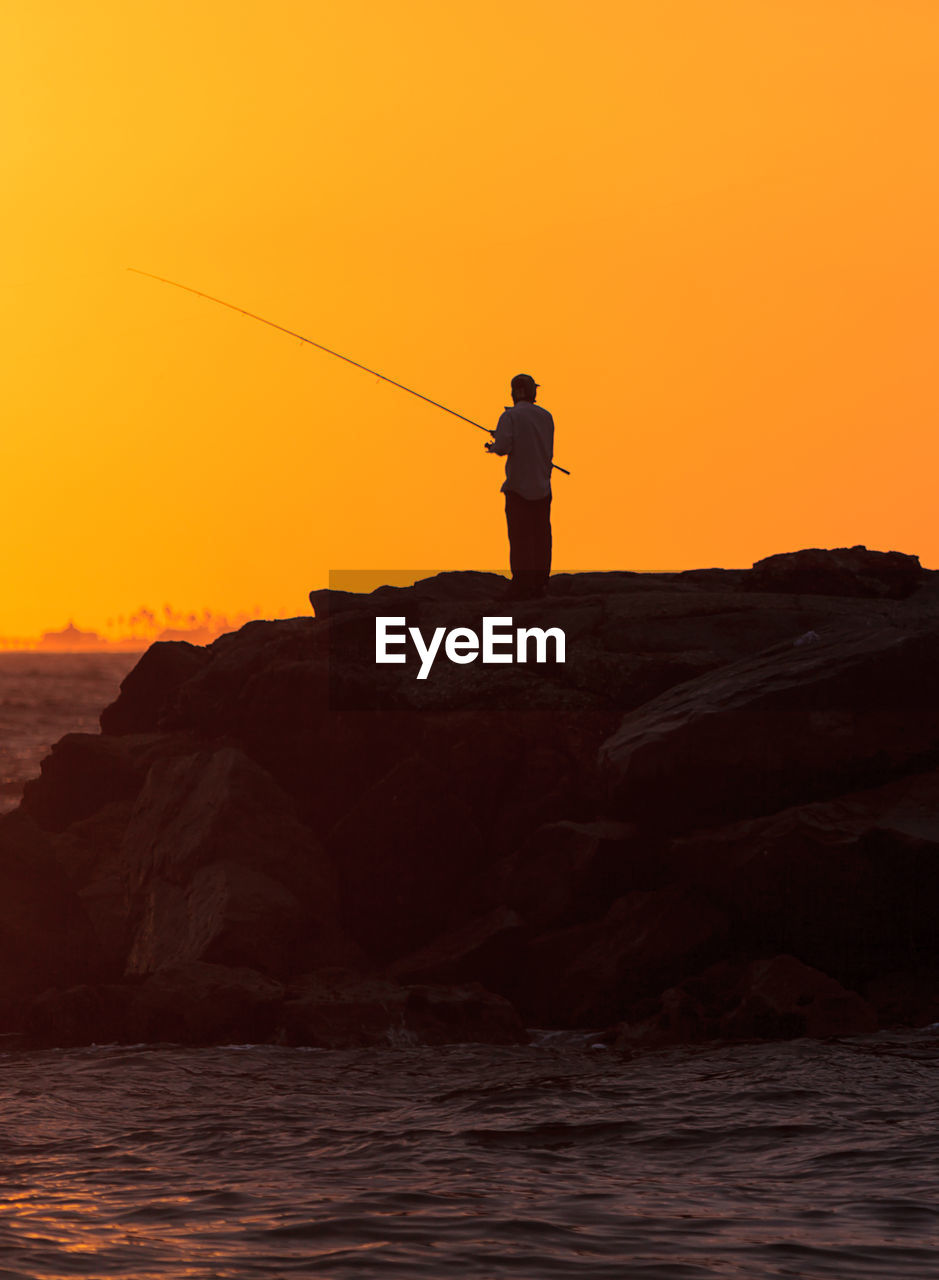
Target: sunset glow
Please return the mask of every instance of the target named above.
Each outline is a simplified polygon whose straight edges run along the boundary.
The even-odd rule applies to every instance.
[[[67,623],[104,632],[109,620],[170,599],[181,613],[308,614],[307,594],[335,569],[506,568],[500,464],[483,451],[481,432],[285,335],[127,270],[131,266],[189,284],[303,333],[484,423],[495,425],[514,373],[533,372],[557,424],[556,456],[572,473],[553,482],[556,569],[742,566],[778,550],[863,543],[939,561],[932,495],[938,462],[939,169],[935,162],[939,9],[931,0],[602,0],[588,4],[482,0],[468,8],[424,0],[224,0],[7,0],[0,23],[0,97],[4,112],[3,433],[0,442],[4,559],[0,635],[33,635]]]

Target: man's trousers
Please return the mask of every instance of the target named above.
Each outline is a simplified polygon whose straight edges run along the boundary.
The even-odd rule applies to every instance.
[[[510,547],[510,565],[512,573],[512,594],[522,597],[543,595],[550,574],[552,547],[550,516],[551,497],[529,500],[510,490],[504,492],[506,517]]]

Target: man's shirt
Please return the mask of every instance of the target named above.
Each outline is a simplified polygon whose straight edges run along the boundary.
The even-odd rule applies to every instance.
[[[540,406],[526,401],[520,401],[512,407],[506,407],[498,422],[491,451],[506,458],[505,480],[501,488],[501,492],[512,491],[529,500],[536,500],[551,496],[551,476],[553,452],[554,425],[552,415]]]

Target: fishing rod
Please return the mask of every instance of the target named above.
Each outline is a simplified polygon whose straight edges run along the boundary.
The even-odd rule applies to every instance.
[[[432,399],[350,358],[264,317],[191,287],[130,266],[129,271],[173,286],[232,310],[242,315],[265,324],[350,364],[474,426],[490,435],[495,435],[494,431]],[[551,466],[567,475],[571,473],[556,463]]]

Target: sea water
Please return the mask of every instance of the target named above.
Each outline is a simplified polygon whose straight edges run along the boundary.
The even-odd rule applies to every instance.
[[[0,1053],[0,1280],[97,1277],[245,1280],[252,1277],[583,1278],[870,1280],[936,1280],[939,1265],[939,1028],[836,1041],[707,1046],[620,1055],[591,1034],[536,1031],[528,1047],[453,1046],[324,1051],[248,1045],[201,1049],[164,1045]],[[134,660],[126,655],[14,655],[0,655],[7,800],[61,732],[95,729],[97,714]]]
[[[939,1275],[939,1133],[936,1118],[939,1036],[926,1031],[833,1043],[807,1041],[660,1051],[628,1056],[597,1048],[592,1036],[541,1036],[523,1049],[474,1046],[325,1051],[246,1046],[196,1050],[168,1046],[54,1051],[0,1056],[0,1169],[0,1276],[48,1280],[73,1276],[237,1280],[249,1277],[505,1277],[675,1280],[780,1277],[896,1280]]]

